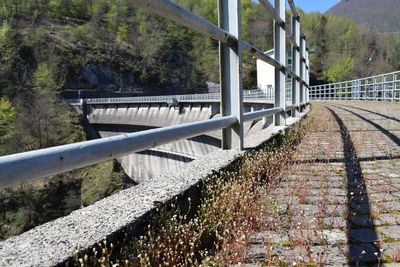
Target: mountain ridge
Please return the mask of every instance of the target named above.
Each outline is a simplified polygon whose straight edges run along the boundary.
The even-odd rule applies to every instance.
[[[400,0],[341,0],[341,1],[329,9],[325,14],[333,15],[353,20],[358,24],[370,26],[374,28],[381,33],[400,32],[400,15]]]

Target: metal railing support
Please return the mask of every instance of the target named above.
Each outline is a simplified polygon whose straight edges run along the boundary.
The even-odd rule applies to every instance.
[[[305,66],[306,70],[305,80],[307,85],[305,88],[304,97],[305,103],[308,103],[309,101],[309,77],[310,67],[309,56],[309,52],[307,48],[307,42],[305,38],[304,41],[305,39],[306,56],[306,62]]]
[[[281,113],[275,115],[275,125],[280,126],[285,125],[286,113],[285,115],[286,86],[285,75],[286,71],[283,69],[279,69],[275,68],[275,106],[284,109]],[[275,60],[284,65],[286,64],[286,37],[284,28],[285,24],[275,20],[274,25],[274,42],[275,52],[274,50]],[[281,20],[285,21],[285,0],[275,0],[274,3],[275,10]]]
[[[305,41],[304,37],[301,37],[300,44],[300,56],[305,60],[301,60],[300,65],[300,76],[302,80],[305,80],[306,72],[306,65],[305,54],[306,50]],[[305,101],[304,97],[305,93],[305,87],[307,87],[303,84],[301,84],[300,87],[300,102],[301,106]]]
[[[292,46],[292,67],[293,71],[296,75],[300,76],[300,70],[299,72],[300,62],[300,52],[298,48],[299,46],[300,48],[300,20],[299,16],[292,15],[292,32],[293,38],[295,41],[298,47]],[[295,105],[300,106],[299,95],[300,93],[300,82],[292,76],[292,105]],[[294,109],[292,112],[292,116],[294,117],[298,117],[299,115],[300,107],[298,109]]]
[[[300,22],[299,15],[292,0],[287,0],[293,13],[293,24],[292,34],[286,27],[285,17],[286,5],[286,0],[274,0],[274,8],[268,0],[259,0],[274,19],[275,49],[275,58],[270,57],[258,48],[242,40],[240,4],[241,0],[218,0],[219,27],[205,19],[169,0],[127,0],[143,8],[220,42],[220,71],[221,94],[139,97],[124,99],[119,98],[75,100],[65,101],[73,105],[102,105],[123,103],[158,102],[172,104],[181,101],[192,101],[198,99],[214,100],[221,99],[221,118],[167,127],[112,137],[6,156],[0,158],[0,187],[64,172],[148,149],[166,143],[203,134],[209,131],[222,130],[222,148],[227,149],[243,149],[243,125],[245,121],[275,116],[275,125],[285,125],[286,113],[306,104],[309,98],[309,60],[306,41],[304,35],[300,34]],[[275,67],[275,107],[243,114],[243,99],[258,97],[253,95],[243,96],[242,69],[242,52],[245,52]],[[286,67],[286,41],[290,42],[293,50],[293,69]],[[292,77],[292,88],[287,91],[288,95],[292,94],[292,105],[286,106],[286,74]],[[320,87],[321,94],[326,93],[327,87]],[[259,96],[265,100],[265,93]]]
[[[400,70],[395,72],[387,73],[374,76],[347,81],[316,86],[311,87],[310,95],[312,100],[353,100],[376,101],[400,101],[400,93],[398,88],[398,84],[400,81],[397,77],[400,75]],[[329,89],[331,93],[326,92],[325,88]],[[329,95],[329,97],[325,96]]]
[[[242,78],[242,46],[240,41],[230,45],[220,42],[220,72],[221,94],[221,110],[222,116],[228,116],[232,115],[237,118],[237,122],[234,126],[222,130],[222,149],[243,149],[243,101]],[[219,9],[219,26],[234,36],[239,40],[241,40],[241,23],[240,0],[219,0],[218,11]]]
[[[396,84],[395,82],[396,76],[394,72],[392,75],[392,92],[391,101],[394,102],[395,96],[395,90]]]

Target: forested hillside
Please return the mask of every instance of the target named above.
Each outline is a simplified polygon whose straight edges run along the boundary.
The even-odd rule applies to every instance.
[[[325,15],[318,13],[304,14],[302,20],[304,25],[303,29],[308,41],[308,47],[316,53],[311,56],[311,76],[321,82],[333,82],[364,77],[376,74],[379,74],[400,69],[400,34],[393,33],[389,34],[380,34],[373,28],[361,25],[357,25],[354,21],[330,15]]]
[[[2,0],[0,7],[0,155],[13,153],[80,141],[87,139],[80,117],[73,109],[63,104],[60,96],[61,92],[81,89],[99,92],[129,92],[147,94],[160,94],[206,92],[206,81],[219,82],[218,49],[217,42],[136,7],[127,0]],[[328,15],[314,14],[302,14],[303,30],[307,37],[310,50],[315,52],[311,59],[312,82],[338,81],[400,69],[400,38],[398,34],[381,35],[369,28],[357,25],[352,21]],[[24,231],[47,221],[66,214],[82,206],[88,205],[129,185],[125,175],[116,162],[109,162],[60,176],[33,184],[27,184],[0,192],[0,239]],[[242,0],[242,22],[244,39],[264,50],[271,50],[273,42],[273,22],[259,3],[248,0]],[[217,0],[175,0],[180,4],[211,21],[217,24]],[[255,58],[245,55],[244,60],[244,87],[251,90],[256,84]]]
[[[342,17],[356,21],[358,24],[367,25],[375,28],[380,32],[400,32],[400,4],[398,0],[342,0],[326,12],[328,14]]]

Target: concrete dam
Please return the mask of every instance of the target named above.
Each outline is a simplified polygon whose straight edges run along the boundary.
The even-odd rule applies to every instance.
[[[131,101],[127,100],[120,99],[116,101],[106,101],[98,99],[98,101],[88,101],[85,110],[88,121],[99,137],[106,137],[185,123],[206,120],[213,118],[220,117],[220,100],[186,100],[177,102],[155,101]],[[128,176],[138,184],[157,176],[162,173],[173,172],[197,158],[204,156],[213,151],[220,149],[221,145],[221,131],[214,131],[195,137],[177,141],[148,150],[132,154],[118,159]],[[268,117],[245,123],[245,136],[249,136],[253,132],[267,127],[273,123],[272,117]],[[244,113],[274,107],[270,100],[253,99],[244,101]]]

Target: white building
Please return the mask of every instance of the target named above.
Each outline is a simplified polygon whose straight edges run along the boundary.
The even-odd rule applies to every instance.
[[[256,63],[257,65],[257,85],[258,89],[262,90],[267,96],[271,96],[271,98],[274,91],[275,81],[275,67],[261,60],[257,59]],[[290,49],[287,49],[286,56],[286,64],[290,69],[291,67],[291,56]],[[274,49],[271,50],[267,51],[264,53],[272,58],[274,58]],[[287,83],[291,82],[291,78],[287,77],[286,83]]]

